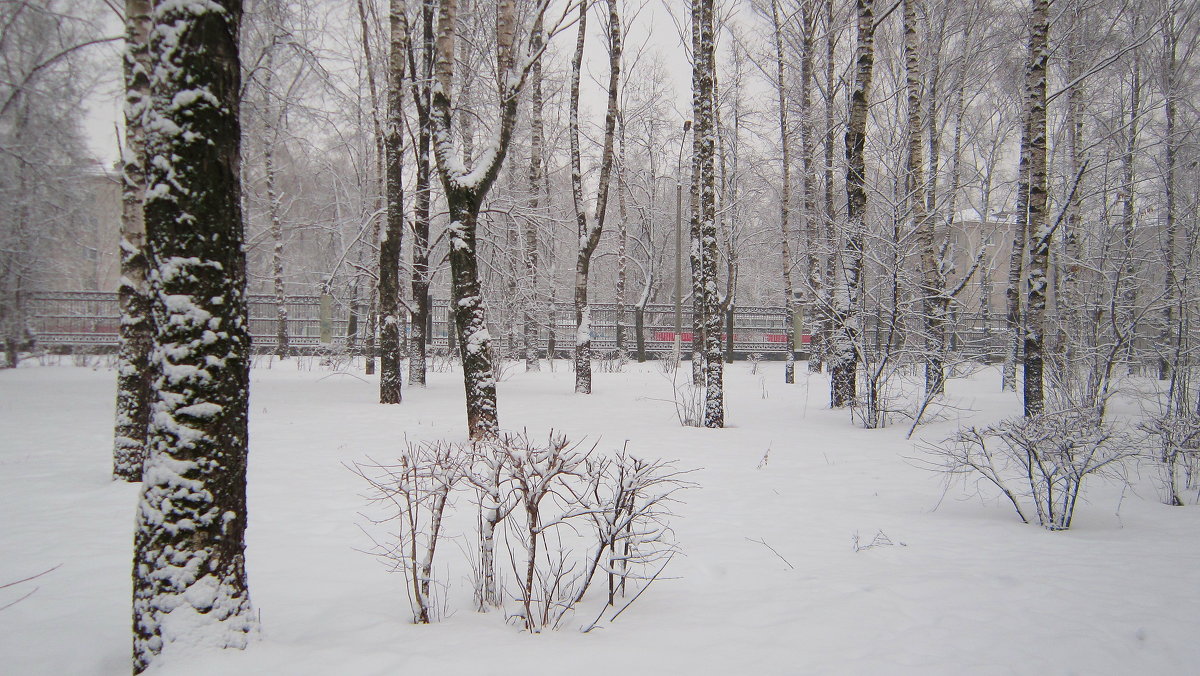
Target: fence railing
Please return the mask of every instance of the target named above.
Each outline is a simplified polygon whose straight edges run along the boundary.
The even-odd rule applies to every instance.
[[[30,329],[37,343],[48,348],[59,346],[116,346],[118,338],[119,310],[115,292],[74,291],[33,294],[29,299]],[[362,345],[367,326],[363,307],[337,297],[289,296],[286,301],[289,345],[299,350],[312,350]],[[734,354],[780,355],[787,352],[786,311],[780,307],[736,307],[724,318],[722,340],[727,350],[731,323]],[[986,359],[1003,354],[1005,339],[1002,318],[961,315],[951,322],[950,349]],[[622,349],[635,353],[638,342],[638,311],[629,305],[621,318],[614,303],[593,303],[591,329],[593,349],[601,353],[617,350],[618,327],[622,335]],[[546,308],[536,317],[538,349],[545,353],[553,333],[556,353],[570,353],[576,340],[573,306],[566,303]],[[649,354],[670,352],[676,339],[674,305],[654,304],[645,307],[640,322],[643,347]],[[276,303],[273,296],[251,295],[248,299],[250,333],[255,351],[268,352],[276,345]],[[444,349],[451,347],[447,299],[433,299],[428,335],[430,347]],[[495,322],[498,313],[490,313],[494,323],[489,327],[496,347],[506,353],[515,353],[523,342],[522,326]],[[692,341],[691,312],[685,308],[680,315],[680,340],[686,353]],[[801,325],[794,348],[797,352],[807,352],[809,337]],[[869,324],[863,333],[863,344],[870,346],[877,333]]]

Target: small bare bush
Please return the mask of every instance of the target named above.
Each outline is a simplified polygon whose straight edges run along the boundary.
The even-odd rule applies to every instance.
[[[705,400],[704,388],[694,385],[689,377],[680,380],[678,370],[671,372],[672,400],[679,423],[683,426],[692,427],[700,427],[703,423]]]
[[[427,363],[428,369],[433,372],[442,373],[452,372],[458,360],[458,356],[448,349],[435,349],[430,351]]]
[[[667,375],[673,375],[678,369],[680,362],[680,354],[672,350],[660,351],[654,353],[656,364],[658,365],[661,372]]]
[[[630,362],[629,356],[624,350],[615,350],[606,352],[600,354],[596,364],[597,372],[604,373],[622,373]]]
[[[925,447],[932,457],[931,468],[953,477],[973,478],[993,485],[1008,499],[1023,522],[1030,523],[1032,518],[1048,530],[1064,530],[1070,527],[1085,479],[1090,476],[1102,476],[1124,480],[1122,461],[1135,455],[1128,436],[1100,420],[1092,410],[1069,410],[1023,418],[1012,418],[986,429],[969,428],[938,444]]]
[[[1164,490],[1164,503],[1177,506],[1200,503],[1200,414],[1153,416],[1138,426],[1156,446],[1155,459],[1162,469]]]
[[[641,460],[624,450],[607,457],[552,432],[544,442],[533,442],[525,435],[509,434],[467,447],[441,442],[409,444],[396,464],[359,463],[349,468],[369,483],[368,499],[384,506],[383,515],[368,519],[393,531],[383,543],[375,538],[371,552],[405,575],[416,622],[436,620],[431,587],[434,554],[444,539],[444,514],[459,489],[473,491],[477,506],[478,550],[469,557],[477,606],[481,611],[515,602],[504,615],[532,633],[559,627],[583,600],[595,579],[607,578],[606,610],[629,588],[635,594],[613,616],[619,615],[659,576],[677,549],[669,522],[675,493],[690,485],[671,462]],[[506,553],[511,570],[507,592],[496,553]]]
[[[386,465],[378,463],[356,463],[348,468],[369,483],[370,489],[365,496],[369,501],[383,506],[385,514],[380,518],[365,517],[373,524],[395,524],[399,527],[388,540],[373,539],[374,545],[370,552],[404,575],[415,622],[425,624],[436,618],[431,593],[433,562],[439,544],[443,537],[442,527],[446,508],[452,492],[465,475],[464,457],[459,447],[441,441],[418,444],[408,443],[397,462]]]

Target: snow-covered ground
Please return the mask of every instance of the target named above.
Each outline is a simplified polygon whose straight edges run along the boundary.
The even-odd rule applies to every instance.
[[[1200,665],[1200,510],[1160,505],[1151,473],[1135,474],[1132,489],[1098,482],[1090,485],[1071,531],[1054,533],[1020,523],[1009,505],[923,470],[905,424],[869,432],[851,424],[846,413],[827,409],[827,380],[797,367],[798,384],[783,385],[780,363],[727,368],[728,429],[684,429],[676,420],[670,381],[652,363],[621,374],[596,373],[593,396],[574,395],[570,370],[525,374],[516,366],[499,386],[501,425],[542,437],[549,428],[600,442],[599,451],[618,450],[627,439],[632,454],[678,460],[699,486],[684,493],[673,524],[684,553],[623,616],[586,635],[572,628],[529,636],[500,613],[474,613],[465,557],[472,547],[465,534],[438,554],[447,617],[432,626],[412,626],[402,578],[359,550],[370,545],[361,530],[364,486],[342,463],[390,459],[404,439],[464,438],[461,375],[433,372],[428,389],[406,388],[402,406],[377,405],[377,380],[322,370],[305,360],[254,369],[252,378],[248,561],[252,600],[262,616],[263,638],[245,651],[218,651],[165,662],[154,671],[163,674],[815,674],[1196,674]],[[137,487],[109,481],[115,376],[111,369],[30,366],[0,373],[0,585],[56,567],[38,579],[0,590],[0,607],[33,593],[0,613],[0,674],[127,674],[130,662],[130,562]],[[915,434],[933,441],[947,436],[962,422],[987,423],[1017,412],[1016,395],[999,393],[997,372],[987,369],[969,381],[954,380],[947,389],[960,412]]]

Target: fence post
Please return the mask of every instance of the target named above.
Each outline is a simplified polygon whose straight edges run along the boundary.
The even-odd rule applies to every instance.
[[[731,300],[726,313],[726,363],[732,364],[734,360],[734,330],[735,326],[734,317],[734,306]]]
[[[329,293],[322,293],[319,300],[319,341],[323,344],[328,344],[332,343],[332,297]]]

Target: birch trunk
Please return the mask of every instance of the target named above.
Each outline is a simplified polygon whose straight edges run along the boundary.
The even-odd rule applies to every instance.
[[[143,207],[146,180],[145,153],[145,120],[150,103],[150,66],[149,44],[151,1],[147,0],[126,0],[126,45],[124,55],[125,109],[126,143],[122,159],[121,280],[118,292],[121,315],[117,372],[118,377],[113,465],[113,479],[140,482],[146,451],[146,439],[152,394],[152,373],[149,362],[152,345],[152,328],[150,323]],[[16,360],[15,344],[7,349],[9,359]]]
[[[699,72],[693,79],[699,86],[699,108],[694,110],[695,120],[694,138],[699,140],[700,203],[698,212],[699,240],[695,245],[699,261],[699,277],[704,335],[704,376],[705,398],[704,427],[719,428],[724,426],[723,376],[720,300],[717,285],[717,238],[715,214],[715,179],[714,152],[716,128],[714,104],[715,98],[714,13],[713,0],[693,0],[693,14],[699,14],[699,22],[692,25],[700,30],[693,39],[700,47],[694,55],[693,68]]]
[[[1027,305],[1024,340],[1023,376],[1024,412],[1027,417],[1044,412],[1043,372],[1044,364],[1044,342],[1048,257],[1053,231],[1047,220],[1047,191],[1046,176],[1047,154],[1047,114],[1046,107],[1049,13],[1049,0],[1034,0],[1029,47],[1029,58],[1025,81],[1029,135],[1029,169],[1027,173],[1028,215],[1027,229],[1029,240],[1026,299]]]
[[[1165,273],[1162,306],[1162,326],[1159,338],[1160,357],[1158,367],[1158,379],[1171,380],[1173,371],[1172,356],[1176,353],[1175,342],[1178,338],[1175,334],[1175,311],[1177,302],[1176,241],[1178,237],[1177,212],[1177,181],[1179,140],[1177,130],[1178,108],[1179,102],[1177,45],[1176,4],[1173,0],[1163,20],[1162,68],[1163,72],[1165,140],[1164,147],[1165,172],[1164,181],[1165,217],[1164,268]],[[1173,408],[1173,402],[1168,402],[1168,407]]]
[[[847,171],[846,178],[847,210],[847,226],[846,241],[841,254],[843,275],[833,309],[831,373],[831,406],[840,407],[853,404],[856,394],[856,373],[859,360],[857,345],[860,327],[864,235],[867,198],[865,187],[865,151],[866,129],[870,91],[874,62],[874,0],[857,0],[856,6],[858,19],[854,87],[851,97],[846,142]]]
[[[399,275],[403,230],[402,141],[402,124],[401,117],[405,46],[402,14],[406,12],[404,0],[390,0],[389,25],[389,53],[387,73],[387,114],[384,140],[386,169],[386,228],[380,243],[379,260],[380,381],[380,404],[399,404],[402,398],[402,380],[400,370],[401,353],[399,335],[401,327],[399,301],[400,280]]]
[[[786,384],[794,383],[795,342],[794,321],[795,310],[794,289],[791,271],[792,265],[791,236],[789,226],[790,204],[790,175],[791,151],[790,129],[788,121],[785,70],[782,30],[778,0],[771,0],[772,25],[775,54],[775,84],[777,92],[779,133],[781,146],[781,193],[780,197],[781,259],[784,293],[786,350],[785,355],[784,380]]]
[[[802,170],[801,187],[803,208],[802,225],[806,242],[806,274],[808,282],[808,290],[803,325],[812,326],[814,318],[820,314],[818,297],[822,286],[820,277],[818,252],[821,247],[821,232],[816,204],[815,148],[812,121],[812,108],[813,56],[817,31],[816,14],[810,0],[805,0],[801,7],[801,26],[800,99],[801,118],[799,123]],[[816,344],[810,329],[808,372],[820,372],[822,363],[821,355],[813,349]],[[790,355],[795,351],[793,326],[788,341],[793,341],[788,353]]]
[[[429,234],[431,215],[432,182],[431,151],[432,127],[431,95],[434,54],[434,37],[433,24],[435,11],[432,0],[423,0],[421,8],[420,70],[407,23],[407,14],[401,14],[409,63],[411,92],[415,105],[418,122],[416,153],[415,197],[412,236],[412,265],[411,288],[414,304],[411,338],[409,346],[409,384],[424,386],[428,377],[426,357],[431,311],[430,303]]]
[[[269,10],[272,27],[272,44],[268,47],[264,56],[263,84],[264,126],[263,160],[266,184],[268,214],[273,245],[272,254],[272,276],[276,310],[276,354],[279,359],[286,359],[289,353],[287,321],[288,317],[285,294],[283,253],[284,245],[279,191],[277,185],[277,172],[274,159],[275,148],[278,143],[283,116],[276,112],[274,97],[274,47],[279,35],[276,12]]]
[[[497,126],[491,145],[471,167],[464,165],[454,142],[452,123],[453,102],[451,96],[454,75],[457,9],[457,0],[440,0],[437,27],[435,72],[432,96],[434,150],[449,212],[448,234],[451,271],[451,304],[463,367],[468,429],[471,439],[497,438],[499,432],[496,386],[492,369],[491,337],[488,331],[478,272],[477,223],[483,201],[498,175],[508,152],[516,119],[520,92],[532,61],[541,57],[540,49],[523,54],[519,66],[514,60],[517,14],[514,0],[499,0],[496,13],[496,55],[499,105]],[[535,9],[534,21],[542,15],[547,3],[541,2]]]
[[[540,60],[531,67],[531,138],[529,180],[531,217],[525,221],[524,255],[526,294],[522,308],[523,340],[526,367],[526,371],[541,371],[537,342],[538,331],[534,313],[536,306],[539,258],[537,224],[536,218],[541,202],[540,197],[542,192],[544,139],[542,69]],[[534,25],[532,47],[540,50],[544,40],[542,24],[538,22]]]
[[[904,48],[908,117],[908,193],[909,211],[912,227],[916,231],[921,255],[922,280],[921,294],[925,328],[925,397],[927,401],[944,391],[944,330],[946,307],[943,281],[937,253],[935,231],[936,220],[927,213],[927,197],[925,167],[923,151],[925,124],[922,118],[922,91],[919,53],[920,45],[917,34],[915,0],[904,0],[903,15],[904,29]]]
[[[591,311],[588,301],[588,279],[591,261],[605,223],[613,161],[622,45],[617,0],[608,0],[609,69],[608,98],[598,191],[594,216],[589,221],[583,201],[578,127],[579,88],[586,22],[586,4],[581,4],[578,33],[572,71],[570,125],[573,194],[577,218],[579,251],[576,263],[575,288],[575,318],[576,322],[575,359],[575,392],[589,395],[592,390],[591,351]]]

